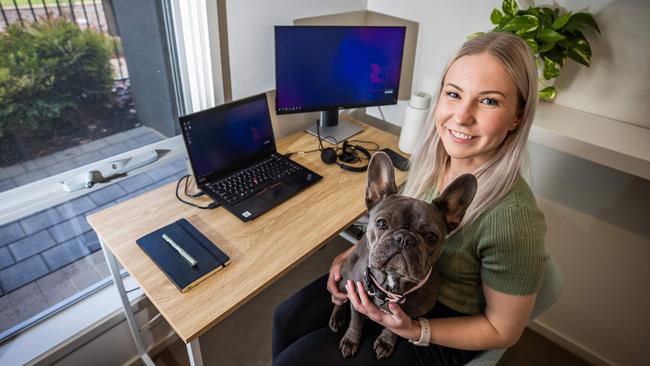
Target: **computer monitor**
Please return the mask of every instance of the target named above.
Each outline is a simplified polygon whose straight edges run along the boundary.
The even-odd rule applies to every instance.
[[[275,26],[276,114],[299,113],[321,111],[320,134],[322,138],[330,136],[339,142],[361,131],[356,125],[338,120],[338,109],[397,104],[406,27],[402,26]],[[316,135],[316,126],[308,130]]]

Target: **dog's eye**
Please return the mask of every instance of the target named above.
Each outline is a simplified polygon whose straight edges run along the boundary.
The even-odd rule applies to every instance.
[[[433,242],[437,240],[437,235],[435,233],[429,232],[427,233],[426,233],[424,237],[426,241]]]
[[[378,219],[376,223],[376,227],[381,230],[384,230],[388,228],[388,225],[385,219]]]

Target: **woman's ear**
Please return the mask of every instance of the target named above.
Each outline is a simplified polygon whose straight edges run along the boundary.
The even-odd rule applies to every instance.
[[[511,125],[508,131],[512,131],[516,130],[520,123],[521,119],[521,117],[517,117]]]

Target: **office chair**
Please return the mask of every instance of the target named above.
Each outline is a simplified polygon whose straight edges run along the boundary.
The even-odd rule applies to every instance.
[[[546,311],[556,302],[560,295],[562,289],[563,281],[562,274],[558,264],[553,257],[549,257],[546,263],[541,288],[537,295],[536,301],[529,320],[531,321]],[[485,351],[465,365],[467,366],[495,366],[506,351],[506,347],[502,349],[494,349]]]

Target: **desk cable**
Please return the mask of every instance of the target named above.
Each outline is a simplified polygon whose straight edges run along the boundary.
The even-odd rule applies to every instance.
[[[191,175],[185,175],[178,180],[176,187],[175,194],[177,199],[181,202],[190,206],[195,207],[201,209],[213,209],[219,207],[221,203],[214,201],[206,206],[200,206],[196,204],[186,201],[181,198],[179,194],[179,188],[181,183],[185,178],[184,193],[187,197],[195,198],[204,194],[202,192],[192,195],[188,193],[188,180]]]

